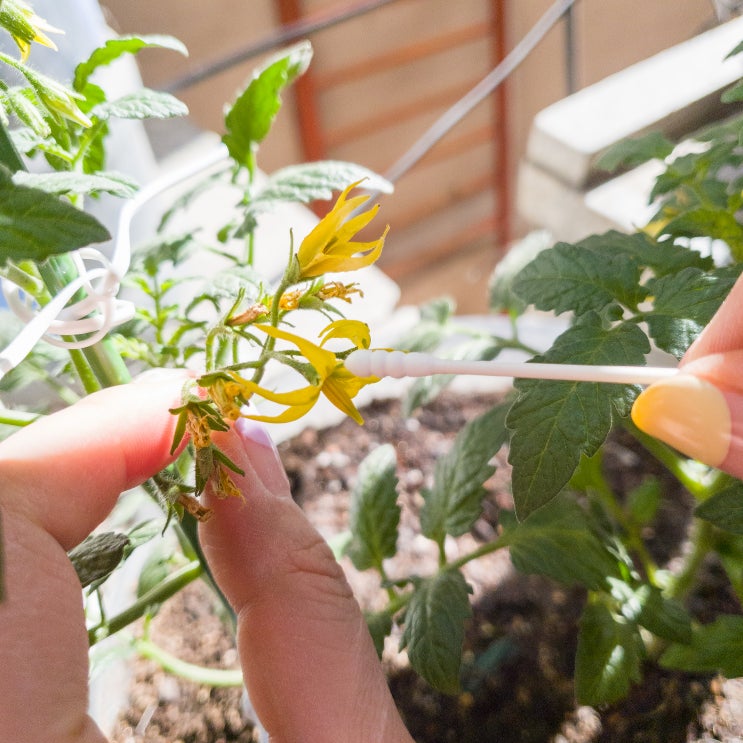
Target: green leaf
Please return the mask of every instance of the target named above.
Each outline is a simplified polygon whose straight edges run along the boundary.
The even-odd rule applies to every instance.
[[[579,315],[592,311],[599,311],[616,301],[632,308],[645,298],[646,293],[640,284],[641,268],[638,261],[615,247],[625,243],[628,237],[617,233],[608,233],[601,236],[590,237],[576,244],[558,243],[553,248],[543,251],[517,275],[513,282],[513,291],[527,303],[532,304],[538,309],[558,313],[569,311]]]
[[[335,192],[346,188],[353,183],[361,180],[360,188],[391,194],[394,188],[390,182],[365,167],[347,162],[327,160],[289,166],[273,173],[256,191],[245,208],[243,223],[236,233],[237,238],[255,229],[259,215],[276,208],[278,204],[286,202],[295,203],[307,203],[317,200],[330,200]]]
[[[655,516],[661,501],[661,489],[659,481],[655,476],[646,476],[641,483],[641,484],[631,490],[627,497],[627,504],[628,510],[635,524],[642,525],[649,524]]]
[[[365,617],[369,631],[372,637],[378,657],[381,659],[383,654],[385,638],[391,633],[392,627],[392,616],[387,612],[383,611],[378,613],[368,614]]]
[[[640,680],[643,655],[643,644],[635,624],[614,616],[603,604],[589,603],[584,610],[580,625],[576,658],[575,681],[576,698],[580,704],[594,706],[614,702],[626,696],[632,683]]]
[[[375,448],[359,465],[358,480],[351,496],[350,513],[350,526],[353,537],[347,552],[357,570],[365,570],[371,568],[381,569],[383,560],[394,555],[396,550],[401,507],[397,503],[397,478],[395,474],[397,460],[394,447],[389,443]]]
[[[743,51],[743,41],[741,41],[726,55],[724,59],[728,59],[739,54]]]
[[[468,586],[460,571],[446,570],[420,582],[416,587],[408,605],[405,617],[405,626],[401,640],[401,649],[407,648],[410,664],[431,686],[445,693],[454,694],[459,691],[462,647],[464,636],[464,623],[471,615]]]
[[[721,96],[721,101],[724,103],[731,103],[743,100],[743,81],[738,81],[738,82],[723,92]]]
[[[597,167],[612,173],[621,167],[631,168],[653,159],[663,160],[670,155],[676,145],[660,132],[652,132],[643,136],[624,140],[610,147],[598,160]]]
[[[513,466],[512,485],[516,512],[519,518],[523,518],[550,501],[567,483],[578,466],[581,454],[591,457],[605,439],[617,416],[626,417],[639,389],[629,385],[539,380],[519,380],[514,383],[520,395],[509,412],[506,423],[512,431],[509,460]],[[634,324],[622,323],[611,329],[603,328],[598,315],[590,314],[558,337],[550,350],[537,361],[608,365],[615,364],[642,365],[650,348],[645,334]]]
[[[129,119],[163,119],[181,116],[188,114],[187,106],[169,93],[144,88],[115,100],[104,102],[96,106],[91,110],[90,115],[101,120],[106,120],[110,118]]]
[[[506,440],[505,416],[508,408],[507,404],[500,404],[465,425],[458,434],[450,451],[436,462],[433,488],[422,493],[425,502],[420,514],[421,528],[424,535],[442,544],[446,535],[459,536],[468,531],[481,512],[481,500],[486,493],[483,484],[496,470],[489,462]]]
[[[19,185],[38,189],[58,196],[70,193],[77,194],[95,194],[103,192],[122,198],[131,198],[138,189],[138,185],[125,174],[100,172],[96,174],[87,174],[68,171],[44,173],[28,173],[24,171],[20,171],[13,176],[13,182]]]
[[[223,138],[231,156],[238,164],[245,165],[250,163],[255,149],[269,132],[274,119],[281,107],[281,91],[306,70],[312,57],[312,48],[309,42],[303,42],[282,52],[280,56],[270,59],[263,68],[256,71],[252,79],[227,112],[225,118],[227,132]]]
[[[729,247],[736,260],[743,260],[743,229],[731,212],[725,208],[713,208],[701,207],[687,211],[665,224],[660,231],[658,236],[668,236],[672,238],[705,237],[724,241]]]
[[[567,494],[561,494],[544,507],[533,513],[520,523],[504,512],[500,515],[504,532],[500,539],[503,545],[509,547],[510,557],[515,567],[523,573],[545,575],[567,585],[579,584],[593,590],[606,589],[608,576],[619,576],[618,562],[598,536],[586,512]]]
[[[623,580],[610,577],[609,582],[612,596],[616,600],[619,612],[627,621],[641,625],[657,636],[673,642],[687,643],[692,640],[691,618],[681,604],[674,600],[665,598],[658,588],[644,583],[634,587]]]
[[[8,259],[17,260],[29,259],[40,261],[52,255],[68,252],[92,243],[106,241],[110,236],[108,231],[92,216],[74,207],[70,203],[37,189],[14,184],[6,172],[0,169],[0,264]]]
[[[705,273],[695,268],[685,269],[675,275],[664,276],[649,282],[648,287],[654,297],[652,310],[644,315],[651,336],[659,348],[681,358],[691,343],[709,322],[732,287],[742,267],[732,266]]]
[[[712,496],[697,507],[694,514],[698,517],[710,522],[722,530],[743,536],[743,483],[735,482]]]
[[[505,311],[515,315],[521,314],[526,308],[526,303],[513,291],[512,286],[515,278],[522,269],[544,250],[550,247],[553,241],[549,233],[545,231],[537,231],[530,234],[509,248],[507,253],[498,263],[490,279],[489,292],[489,305],[491,310],[495,312]]]
[[[168,35],[143,35],[141,36],[124,36],[106,41],[104,45],[94,50],[86,61],[78,64],[75,70],[73,85],[75,90],[82,91],[93,72],[100,67],[108,65],[125,54],[134,54],[145,48],[158,48],[172,50],[188,56],[187,48],[178,40]]]
[[[743,616],[722,615],[713,622],[694,628],[690,644],[673,644],[661,657],[660,662],[662,666],[692,673],[721,673],[729,678],[743,676]]]

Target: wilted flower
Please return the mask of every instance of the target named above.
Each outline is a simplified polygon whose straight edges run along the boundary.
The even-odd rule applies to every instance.
[[[324,301],[334,298],[342,300],[349,303],[351,302],[350,296],[357,293],[360,297],[364,296],[363,292],[356,283],[346,284],[340,282],[332,281],[326,283],[318,289],[317,296]]]
[[[359,269],[375,262],[380,256],[388,229],[376,240],[369,242],[355,242],[351,239],[372,221],[380,206],[378,205],[353,217],[354,211],[368,200],[368,196],[358,196],[347,200],[348,193],[358,186],[361,180],[350,185],[341,193],[332,209],[313,229],[303,240],[297,253],[297,259],[300,271],[299,278],[310,278],[320,276],[329,272],[343,272]]]

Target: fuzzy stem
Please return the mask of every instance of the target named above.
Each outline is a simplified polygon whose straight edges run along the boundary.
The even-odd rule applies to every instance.
[[[153,605],[160,604],[177,593],[190,583],[203,574],[203,565],[196,560],[189,563],[182,568],[171,574],[160,583],[140,597],[129,607],[108,620],[105,625],[98,626],[90,629],[88,633],[89,642],[91,646],[105,638],[114,634],[146,614]]]

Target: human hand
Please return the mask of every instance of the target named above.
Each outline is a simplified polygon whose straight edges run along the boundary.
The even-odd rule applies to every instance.
[[[632,412],[633,421],[643,431],[667,443],[686,455],[738,477],[743,477],[743,279],[742,275],[709,324],[687,351],[680,364],[683,373],[648,387],[635,401]]]
[[[19,743],[99,743],[105,738],[87,714],[88,646],[79,581],[66,554],[106,517],[121,492],[142,482],[168,464],[175,420],[167,409],[179,404],[183,375],[176,371],[90,395],[75,405],[24,428],[0,444],[0,515],[2,519],[6,598],[0,605],[0,741]],[[274,741],[386,741],[410,741],[395,707],[361,613],[333,555],[290,497],[288,482],[273,445],[263,429],[249,421],[240,421],[230,433],[215,435],[215,441],[246,474],[233,477],[244,494],[245,502],[219,500],[207,492],[205,497],[215,516],[200,528],[203,546],[216,580],[235,609],[238,620],[238,647],[252,704]]]

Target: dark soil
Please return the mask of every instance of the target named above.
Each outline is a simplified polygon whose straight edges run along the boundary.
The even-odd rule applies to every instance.
[[[474,591],[474,616],[468,627],[464,657],[463,692],[453,697],[437,693],[411,671],[396,650],[397,638],[387,644],[386,661],[391,689],[412,736],[420,743],[702,743],[743,741],[743,680],[697,677],[648,666],[643,680],[623,702],[598,710],[575,706],[572,675],[579,619],[585,597],[581,590],[564,588],[538,576],[515,574],[506,555],[499,552],[467,566],[466,576]],[[437,558],[434,548],[418,534],[417,519],[421,489],[430,483],[436,458],[446,451],[462,424],[495,403],[493,396],[459,396],[447,392],[408,421],[401,417],[399,401],[376,402],[364,411],[365,427],[347,421],[332,429],[306,432],[279,447],[297,500],[323,535],[329,538],[346,528],[348,494],[354,483],[357,465],[377,444],[391,442],[397,447],[400,500],[403,507],[398,555],[391,572],[401,574],[434,572]],[[113,738],[114,743],[220,743],[258,741],[258,733],[241,710],[241,690],[208,689],[166,674],[149,661],[136,662],[130,702]],[[233,639],[218,616],[214,600],[203,584],[193,585],[166,604],[151,625],[152,640],[184,660],[216,667],[237,667]],[[682,549],[692,507],[691,497],[628,436],[610,439],[604,465],[617,493],[627,493],[650,472],[663,480],[665,496],[652,528],[645,534],[648,548],[660,563],[672,565]],[[499,511],[510,506],[508,467],[504,450],[497,457],[498,470],[489,483],[482,516],[470,533],[446,546],[453,555],[493,538]],[[740,612],[740,607],[717,565],[710,563],[689,608],[704,622],[721,612]],[[373,575],[358,574],[348,562],[342,563],[363,608],[377,608],[383,599]]]

